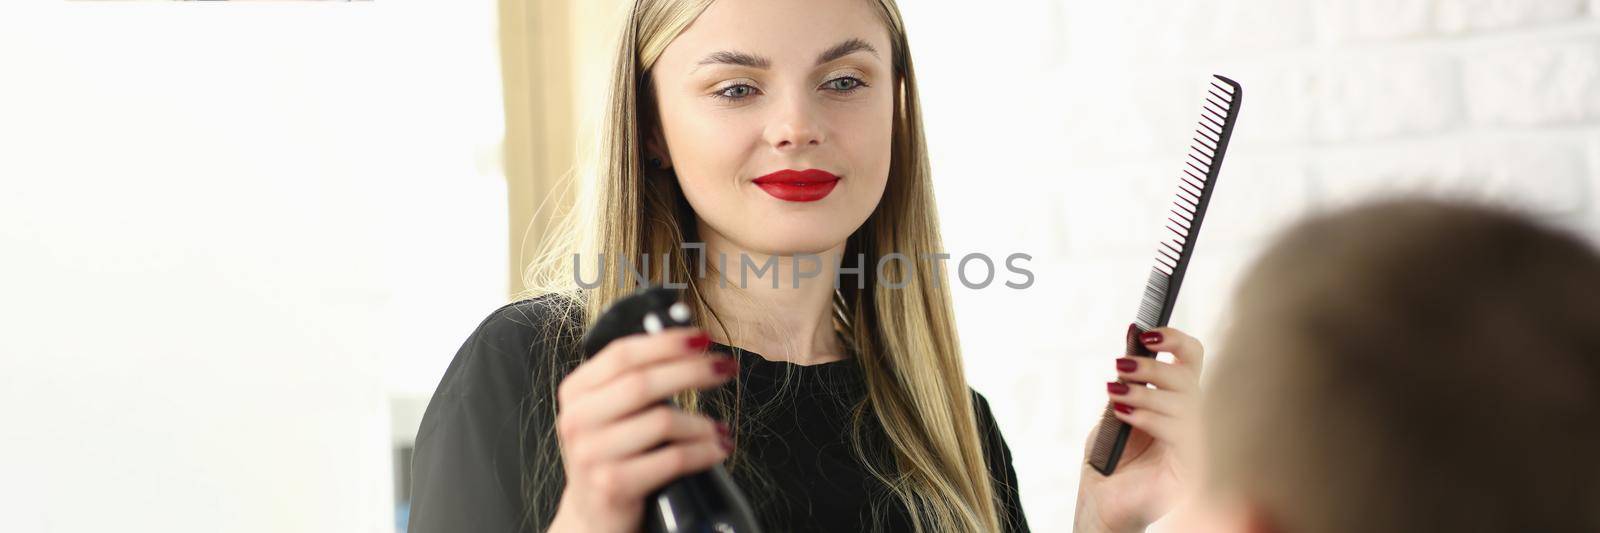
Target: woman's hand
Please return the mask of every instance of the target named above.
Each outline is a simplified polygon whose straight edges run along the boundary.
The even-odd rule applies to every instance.
[[[1133,427],[1113,475],[1104,476],[1087,463],[1099,428],[1089,434],[1081,473],[1075,527],[1076,532],[1117,532],[1140,531],[1174,508],[1190,475],[1199,403],[1199,380],[1205,351],[1199,341],[1177,329],[1156,327],[1140,336],[1140,343],[1153,352],[1173,353],[1174,363],[1164,363],[1152,357],[1128,357],[1117,359],[1117,372],[1121,381],[1107,384],[1109,398],[1117,406],[1114,412],[1119,419]]]
[[[712,388],[725,382],[737,372],[736,361],[721,355],[707,357],[704,351],[710,339],[693,328],[672,328],[653,335],[638,334],[616,339],[570,373],[558,386],[557,435],[563,455],[566,483],[550,532],[635,532],[641,525],[644,501],[650,493],[678,477],[710,468],[727,457],[732,447],[726,426],[704,416],[686,413],[661,402],[682,390]]]

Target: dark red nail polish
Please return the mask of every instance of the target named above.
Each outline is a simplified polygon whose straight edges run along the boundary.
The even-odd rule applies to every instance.
[[[1116,362],[1117,369],[1122,372],[1132,372],[1136,370],[1138,366],[1137,362],[1131,358],[1118,358]]]
[[[1118,382],[1107,382],[1107,391],[1112,394],[1121,395],[1128,393],[1130,389],[1128,385]]]
[[[730,436],[722,436],[719,441],[721,446],[725,452],[732,452],[734,448],[734,443]]]
[[[687,343],[688,348],[692,350],[702,350],[708,347],[710,343],[709,335],[703,332],[702,332],[688,338]]]
[[[731,431],[728,426],[725,422],[718,421],[715,425],[719,435],[725,438],[729,437],[731,435]]]
[[[1113,408],[1117,411],[1126,414],[1130,414],[1135,409],[1132,407],[1124,404],[1118,403],[1113,403]]]
[[[730,358],[718,358],[712,362],[712,368],[715,373],[721,376],[732,376],[737,370],[737,362]]]
[[[1163,342],[1163,337],[1161,333],[1153,331],[1141,333],[1140,338],[1141,343],[1148,344],[1157,344]]]

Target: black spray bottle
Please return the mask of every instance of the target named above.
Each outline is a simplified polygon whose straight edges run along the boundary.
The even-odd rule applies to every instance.
[[[651,495],[645,503],[644,531],[651,533],[760,533],[760,529],[746,497],[723,466],[718,464],[707,470],[678,478]],[[690,326],[691,310],[681,300],[682,290],[659,286],[648,286],[613,304],[583,337],[582,344],[585,360],[592,357],[613,340],[628,335],[640,333],[655,333],[670,327]]]

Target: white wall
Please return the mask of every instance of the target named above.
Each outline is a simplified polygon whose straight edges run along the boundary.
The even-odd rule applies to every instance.
[[[971,381],[991,402],[1017,459],[1024,506],[1036,531],[1069,531],[1083,442],[1105,403],[1103,392],[1152,260],[1208,75],[1227,74],[1246,88],[1242,113],[1173,323],[1214,344],[1233,277],[1274,230],[1301,213],[1400,192],[1485,198],[1523,205],[1558,223],[1600,238],[1600,4],[1581,0],[1253,0],[1180,1],[1014,0],[1000,3],[903,2],[923,97],[947,247],[953,254],[1031,252],[1037,284],[1022,292],[1003,288],[958,291],[955,302]]]
[[[6,531],[344,532],[393,530],[390,434],[414,429],[389,427],[389,398],[429,393],[462,339],[506,296],[506,199],[497,157],[502,128],[493,2],[385,2],[308,2],[5,2],[0,9],[0,415],[0,505]]]

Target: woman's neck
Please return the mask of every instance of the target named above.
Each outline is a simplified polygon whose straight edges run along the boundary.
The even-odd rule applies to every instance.
[[[846,357],[832,327],[835,276],[845,245],[841,243],[830,250],[815,254],[775,255],[749,251],[731,242],[702,225],[700,233],[706,240],[705,253],[708,277],[700,283],[702,292],[716,314],[707,318],[712,322],[709,333],[715,341],[758,353],[767,359],[803,365],[811,365],[840,360]]]

